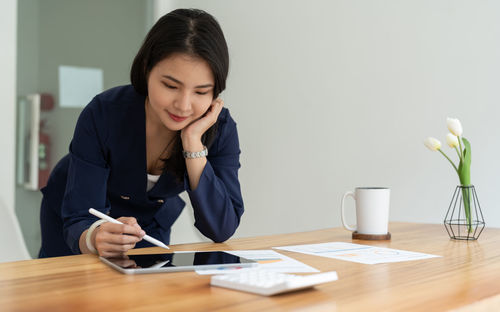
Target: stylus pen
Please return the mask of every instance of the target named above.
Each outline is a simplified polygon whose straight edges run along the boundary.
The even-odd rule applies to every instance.
[[[90,208],[88,212],[97,217],[105,220],[112,223],[119,224],[123,224],[123,223],[103,213],[92,208]],[[142,238],[147,241],[159,247],[169,249],[169,247],[160,241],[148,235],[144,235]]]
[[[155,264],[149,267],[151,269],[161,268],[162,267],[170,261],[168,260],[164,260],[166,261],[162,261]]]

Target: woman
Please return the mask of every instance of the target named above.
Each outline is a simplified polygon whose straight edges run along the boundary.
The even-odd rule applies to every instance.
[[[177,195],[186,190],[193,206],[196,226],[202,234],[216,242],[226,241],[237,228],[244,209],[238,178],[240,152],[236,124],[218,96],[225,88],[229,62],[227,46],[220,26],[212,16],[200,10],[178,9],[164,16],[153,26],[134,60],[131,70],[131,85],[116,87],[97,95],[82,112],[76,126],[69,153],[55,166],[47,185],[42,191],[44,196],[41,207],[42,246],[39,257],[47,257],[86,253],[96,253],[105,257],[120,257],[131,248],[151,246],[141,238],[146,233],[168,244],[170,239],[170,229],[185,205]],[[92,207],[117,218],[123,225],[100,221],[87,212]]]

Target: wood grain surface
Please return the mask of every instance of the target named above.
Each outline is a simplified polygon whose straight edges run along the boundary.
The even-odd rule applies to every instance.
[[[95,255],[85,255],[14,262],[0,264],[0,311],[422,311],[475,310],[478,306],[495,311],[500,293],[500,229],[486,228],[478,241],[458,241],[450,240],[443,225],[404,223],[391,223],[389,228],[393,238],[389,241],[367,241],[353,240],[350,232],[338,228],[298,233],[236,239],[221,244],[207,243],[175,245],[171,250],[224,250],[267,249],[274,246],[332,242],[351,242],[433,254],[443,256],[425,260],[373,265],[362,264],[284,251],[280,252],[323,271],[337,270],[339,281],[318,286],[313,289],[271,297],[266,297],[209,286],[210,277],[197,275],[193,272],[165,273],[138,275],[124,275],[101,263]],[[160,248],[133,250],[133,254],[159,252]]]

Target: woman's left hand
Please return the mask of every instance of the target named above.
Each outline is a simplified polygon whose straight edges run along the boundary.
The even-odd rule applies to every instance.
[[[201,117],[190,124],[185,128],[181,130],[181,138],[183,145],[184,149],[189,150],[189,146],[185,146],[191,144],[200,143],[202,135],[213,125],[215,124],[224,104],[223,99],[218,98],[213,100],[209,108],[205,114]]]

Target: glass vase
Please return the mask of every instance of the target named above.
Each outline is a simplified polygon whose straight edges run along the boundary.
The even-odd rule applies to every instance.
[[[462,240],[477,240],[485,227],[485,223],[476,192],[473,185],[464,186],[459,184],[456,188],[444,221],[445,227],[451,239]]]

